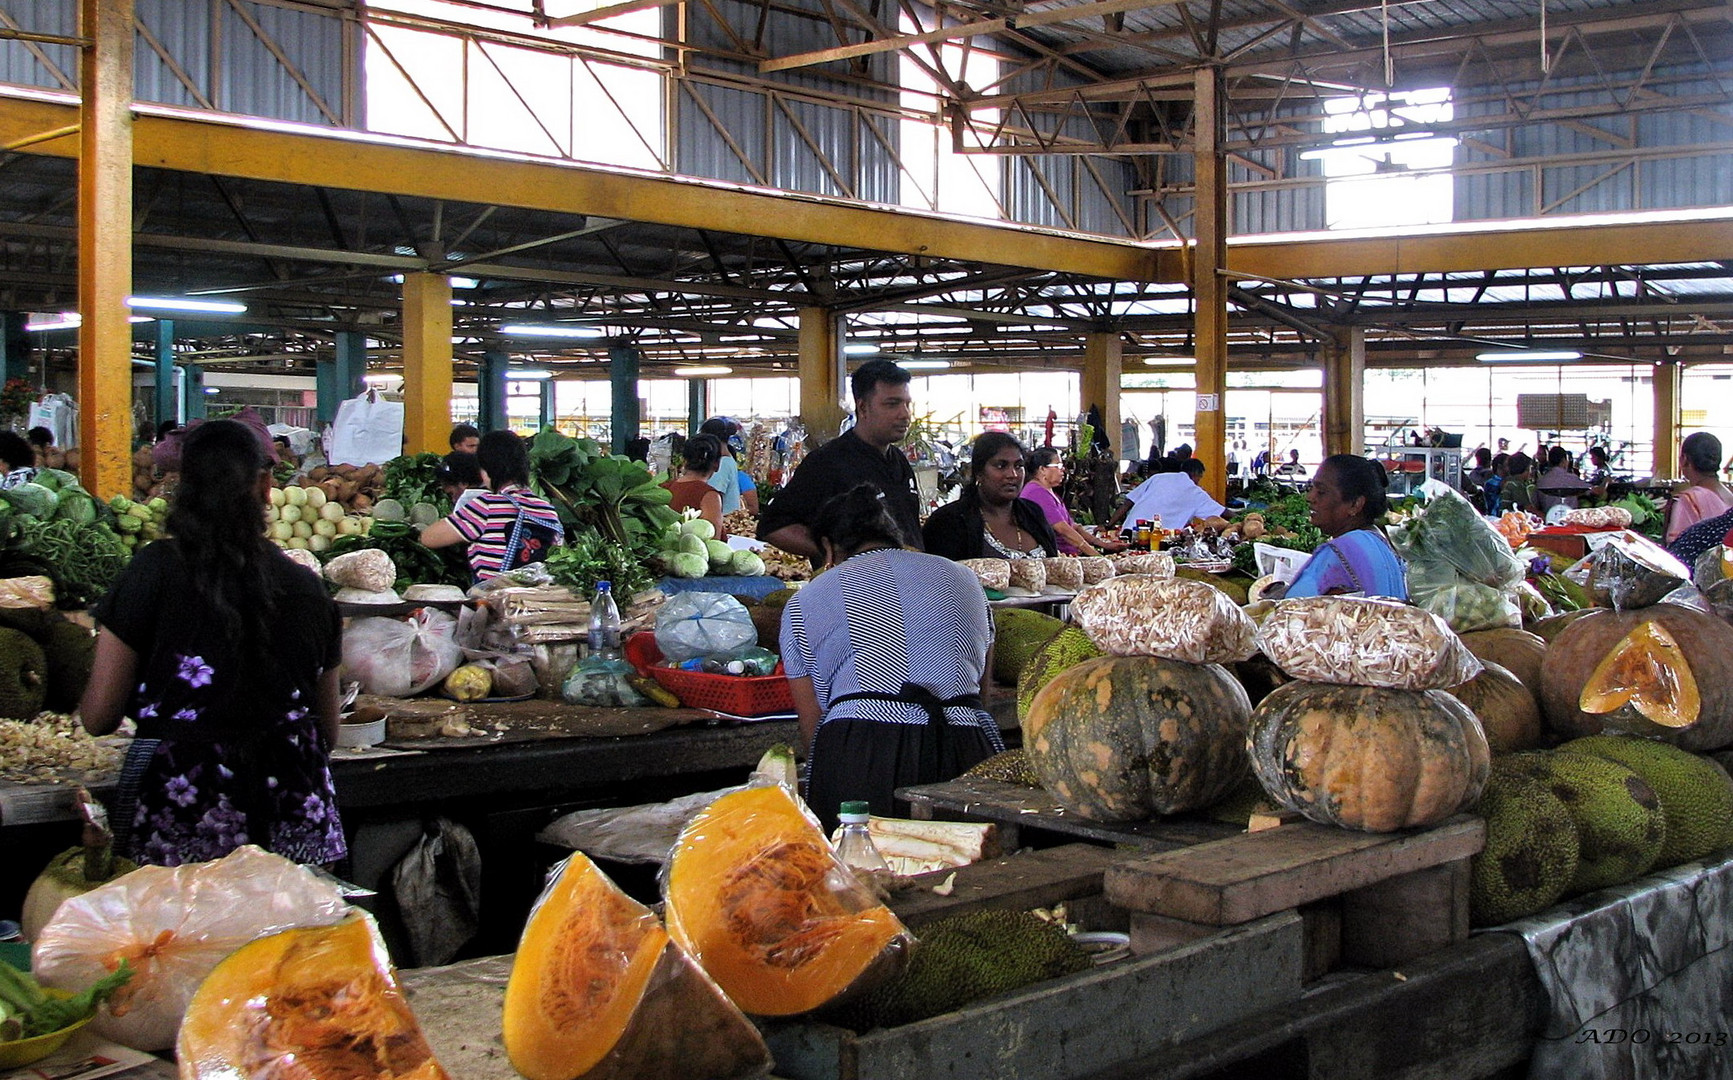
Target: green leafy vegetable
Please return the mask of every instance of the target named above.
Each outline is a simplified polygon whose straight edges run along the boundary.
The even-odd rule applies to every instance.
[[[531,485],[554,505],[569,536],[591,528],[605,540],[628,550],[653,543],[665,528],[679,519],[669,507],[671,493],[660,485],[643,464],[618,455],[609,454],[591,439],[572,439],[553,428],[545,428],[529,441]]]
[[[617,596],[628,598],[655,585],[656,578],[650,569],[650,553],[641,548],[627,549],[608,542],[594,529],[584,529],[566,537],[566,544],[553,548],[546,560],[546,566],[556,583],[565,586],[581,597],[591,595],[598,581],[609,580]]]
[[[118,969],[77,994],[64,998],[49,996],[32,976],[0,961],[0,1014],[17,1019],[22,1037],[29,1038],[58,1031],[86,1018],[131,978],[133,969],[123,960]]]
[[[400,593],[411,584],[448,584],[466,588],[472,583],[473,575],[460,546],[433,549],[421,544],[414,530],[406,523],[376,521],[368,534],[337,537],[320,557],[327,562],[339,555],[366,549],[384,550],[398,572],[393,588]]]
[[[395,499],[406,507],[421,503],[433,504],[439,511],[441,517],[448,514],[452,507],[450,499],[438,483],[437,471],[444,461],[440,455],[428,451],[413,455],[403,455],[386,462],[383,467],[383,498]]]

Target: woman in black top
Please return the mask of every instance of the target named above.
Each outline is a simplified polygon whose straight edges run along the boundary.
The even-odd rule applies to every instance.
[[[1017,439],[1003,432],[987,432],[976,438],[971,449],[970,478],[957,500],[934,511],[923,527],[924,547],[930,553],[954,560],[977,558],[1040,558],[1058,555],[1056,538],[1040,506],[1019,496],[1024,483],[1024,455]]]

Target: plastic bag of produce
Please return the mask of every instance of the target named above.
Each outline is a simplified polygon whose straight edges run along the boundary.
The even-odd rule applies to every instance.
[[[757,644],[757,630],[747,609],[731,595],[720,593],[692,592],[676,594],[658,609],[655,632],[656,644],[665,658],[674,663],[700,657],[729,657]]]
[[[1324,596],[1279,601],[1261,623],[1257,637],[1258,648],[1291,678],[1312,682],[1417,690],[1449,688],[1479,675],[1482,665],[1439,616],[1409,605],[1381,599]]]
[[[1117,556],[1112,560],[1116,575],[1145,575],[1166,578],[1173,578],[1176,568],[1176,561],[1170,554],[1158,552],[1132,552]]]
[[[1516,593],[1469,581],[1464,580],[1441,587],[1417,588],[1410,584],[1409,597],[1411,603],[1444,619],[1454,632],[1462,633],[1506,627],[1520,628],[1522,624],[1521,607]]]
[[[1256,624],[1223,592],[1204,582],[1139,574],[1113,578],[1084,588],[1071,604],[1072,616],[1094,645],[1112,655],[1153,656],[1193,664],[1230,663],[1248,659],[1256,650]]]
[[[1390,530],[1390,542],[1411,565],[1448,565],[1469,581],[1496,587],[1513,585],[1524,577],[1525,565],[1512,549],[1510,542],[1460,494],[1450,489],[1443,489],[1411,520]]]
[[[575,664],[562,683],[562,695],[567,704],[602,707],[637,707],[649,705],[648,699],[632,686],[631,680],[638,672],[626,661],[589,657]]]
[[[230,953],[259,937],[294,928],[329,925],[340,921],[349,910],[336,885],[281,857],[248,844],[219,860],[170,868],[149,865],[62,904],[34,944],[32,969],[44,986],[79,990],[105,975],[123,958],[133,967],[134,976],[113,999],[100,1008],[93,1025],[100,1035],[143,1051],[158,1051],[172,1046],[183,1014],[203,979]]]
[[[1660,602],[1676,589],[1692,583],[1692,571],[1665,548],[1639,533],[1626,531],[1611,536],[1566,573],[1567,577],[1587,586],[1596,603],[1622,610],[1646,607]]]
[[[1010,565],[1008,560],[992,558],[960,560],[958,564],[974,572],[984,588],[1002,591],[1010,585]]]
[[[423,608],[406,618],[371,617],[353,619],[343,634],[344,678],[360,682],[365,693],[389,697],[406,697],[418,694],[438,684],[464,660],[463,650],[456,641],[457,618],[434,608]]]
[[[397,570],[389,555],[381,549],[370,548],[339,555],[325,565],[325,577],[339,586],[377,593],[392,590],[397,577]]]

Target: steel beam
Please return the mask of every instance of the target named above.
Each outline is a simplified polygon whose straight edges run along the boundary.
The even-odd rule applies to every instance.
[[[27,317],[24,312],[7,311],[0,313],[0,380],[29,377],[30,342],[23,328]]]
[[[1227,278],[1221,272],[1228,264],[1227,167],[1222,141],[1225,102],[1220,72],[1206,66],[1196,70],[1195,107],[1197,197],[1194,218],[1195,243],[1191,259],[1191,280],[1195,300],[1194,337],[1196,402],[1194,455],[1206,466],[1201,486],[1219,502],[1226,502],[1226,430],[1224,406],[1227,388],[1228,350]]]
[[[637,349],[629,345],[611,345],[609,349],[611,400],[611,448],[614,453],[623,454],[629,441],[638,437],[641,419],[638,399],[640,355]]]
[[[323,425],[333,423],[341,402],[357,395],[363,390],[366,370],[366,339],[363,333],[356,331],[339,331],[335,336],[335,356],[331,362],[318,362],[316,370],[316,420]]]
[[[1120,398],[1123,369],[1123,338],[1118,332],[1094,332],[1086,336],[1081,385],[1081,412],[1085,414],[1093,407],[1099,408],[1102,421],[1101,431],[1115,448],[1115,456],[1123,458]],[[1072,448],[1079,457],[1088,457],[1090,447],[1079,445]]]
[[[88,490],[103,498],[131,492],[132,335],[126,299],[131,292],[133,131],[131,114],[134,28],[134,0],[79,0],[80,34],[93,42],[80,51],[81,103],[76,113],[79,125],[78,212],[79,345],[78,374],[82,481]],[[61,139],[40,145],[60,145]]]
[[[1361,455],[1364,450],[1364,377],[1366,353],[1365,329],[1361,327],[1338,328],[1325,346],[1323,356],[1324,451],[1326,455],[1341,454]]]
[[[167,420],[179,420],[178,403],[175,396],[175,371],[174,356],[175,324],[173,320],[161,319],[156,324],[154,381],[155,421],[158,425]]]
[[[1655,363],[1653,371],[1653,455],[1651,471],[1655,478],[1679,476],[1680,444],[1679,419],[1683,366],[1671,358]]]
[[[450,278],[436,274],[406,274],[403,286],[403,342],[405,426],[404,435],[405,453],[445,452],[451,425],[450,402],[453,367],[451,343],[452,318]]]
[[[483,431],[504,430],[508,427],[506,375],[510,364],[510,355],[502,349],[488,349],[483,354],[478,375],[479,425]]]
[[[803,308],[799,310],[800,328],[798,369],[800,417],[814,443],[828,440],[839,433],[844,415],[843,399],[846,392],[842,351],[842,329],[840,317],[824,308]]]
[[[688,411],[687,432],[688,436],[697,434],[702,423],[707,418],[709,381],[707,379],[695,378],[688,382]]]

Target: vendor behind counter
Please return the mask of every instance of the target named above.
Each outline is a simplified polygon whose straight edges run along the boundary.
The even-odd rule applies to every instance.
[[[1035,502],[1021,497],[1025,474],[1023,449],[1016,439],[1007,433],[989,431],[977,437],[971,445],[970,476],[958,499],[932,512],[923,528],[924,547],[929,553],[953,560],[981,558],[1023,559],[1057,556],[1057,540],[1043,510]]]
[[[1408,601],[1405,564],[1375,522],[1388,510],[1388,477],[1382,465],[1369,459],[1345,453],[1328,457],[1319,468],[1306,495],[1312,523],[1331,538],[1316,550],[1284,593],[1289,598],[1349,593]]]

